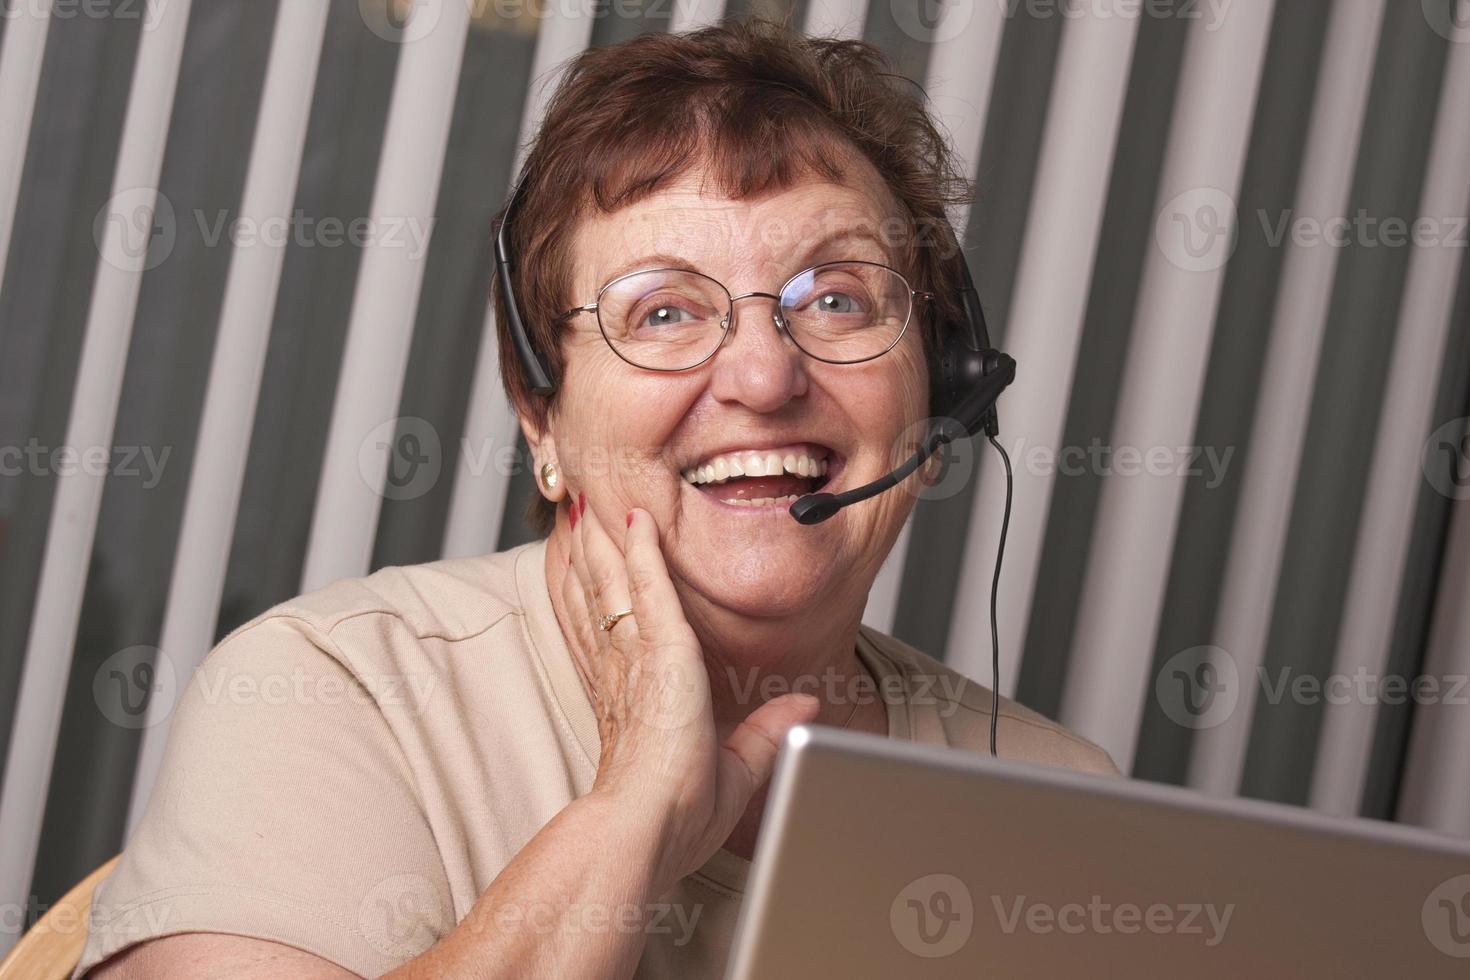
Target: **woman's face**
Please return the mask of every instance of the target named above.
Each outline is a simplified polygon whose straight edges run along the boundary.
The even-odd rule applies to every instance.
[[[728,502],[808,490],[819,485],[832,492],[855,487],[881,476],[912,451],[927,404],[928,381],[919,326],[920,300],[900,342],[881,357],[858,364],[828,364],[807,356],[776,328],[774,300],[754,296],[734,303],[733,331],[710,361],[676,374],[640,370],[618,357],[600,335],[595,313],[578,314],[568,322],[563,341],[566,363],[559,402],[539,457],[556,459],[571,491],[582,491],[605,527],[616,527],[635,505],[652,513],[660,529],[667,565],[680,592],[746,617],[777,617],[843,602],[859,605],[914,503],[911,491],[900,488],[852,506],[820,525],[800,526],[787,512],[789,502],[756,506]],[[569,306],[591,303],[604,283],[629,271],[684,265],[719,281],[735,296],[752,291],[777,293],[791,276],[822,261],[865,260],[897,267],[894,206],[876,172],[864,162],[842,186],[813,179],[757,197],[733,201],[702,188],[700,170],[629,207],[584,221],[575,237]],[[688,472],[738,459],[742,469],[762,470],[773,455],[782,461],[781,475],[691,484]],[[788,456],[797,461],[797,473],[786,473]]]

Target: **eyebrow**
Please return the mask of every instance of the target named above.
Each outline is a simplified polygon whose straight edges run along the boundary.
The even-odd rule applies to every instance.
[[[847,242],[860,242],[874,247],[882,256],[885,263],[894,263],[895,257],[879,237],[870,230],[861,226],[836,229],[811,243],[792,265],[791,275],[815,265],[814,258],[835,245]],[[659,269],[675,269],[697,273],[719,279],[682,257],[669,253],[657,251],[640,255],[620,263],[600,280],[599,288],[621,277],[635,272]],[[861,258],[861,256],[842,256],[842,258]]]

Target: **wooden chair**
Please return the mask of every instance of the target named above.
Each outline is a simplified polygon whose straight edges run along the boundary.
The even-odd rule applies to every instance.
[[[80,961],[86,938],[92,896],[97,884],[110,874],[119,859],[115,856],[92,872],[51,907],[33,927],[24,934],[0,964],[0,980],[65,980]]]

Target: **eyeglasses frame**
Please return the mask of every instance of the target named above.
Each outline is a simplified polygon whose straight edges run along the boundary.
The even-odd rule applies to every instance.
[[[557,316],[556,322],[561,322],[580,314],[590,312],[596,314],[599,332],[608,346],[619,359],[638,369],[663,373],[679,373],[696,369],[707,363],[717,355],[732,332],[734,324],[734,304],[741,299],[759,297],[773,300],[778,304],[773,319],[778,330],[784,333],[803,354],[822,363],[845,365],[864,363],[885,355],[901,341],[913,319],[916,300],[934,300],[935,293],[914,289],[902,273],[883,263],[853,259],[824,262],[799,271],[790,277],[781,287],[782,293],[799,278],[822,268],[841,265],[863,265],[882,269],[897,276],[909,293],[909,307],[904,323],[894,338],[882,351],[854,360],[834,360],[817,355],[806,349],[792,333],[780,310],[781,294],[755,291],[734,295],[723,283],[711,276],[693,269],[661,267],[633,271],[617,276],[600,287],[594,302],[566,310]],[[653,272],[676,272],[698,276],[716,285],[728,296],[726,310],[721,319],[721,333],[719,341],[708,354],[693,364],[677,368],[650,367],[634,362],[622,353],[607,334],[599,309],[602,296],[609,288],[627,279]]]

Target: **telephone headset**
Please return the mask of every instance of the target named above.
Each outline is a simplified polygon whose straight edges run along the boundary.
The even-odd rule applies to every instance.
[[[873,482],[836,494],[822,492],[804,495],[793,503],[788,512],[801,525],[822,523],[842,509],[898,485],[943,445],[984,432],[1004,463],[1006,478],[1006,499],[990,597],[992,652],[992,710],[990,732],[990,753],[996,755],[999,702],[999,645],[997,619],[997,591],[1011,512],[1013,485],[1011,462],[997,438],[999,431],[995,402],[1015,377],[1016,363],[1012,357],[991,347],[983,310],[963,251],[955,249],[961,281],[960,295],[962,320],[941,326],[930,361],[931,395],[931,429],[917,451],[901,465]],[[494,254],[496,274],[500,283],[512,343],[534,394],[549,397],[557,385],[544,356],[537,350],[521,316],[512,281],[515,265],[510,246],[510,228],[525,175],[524,170],[512,189],[495,239]]]

